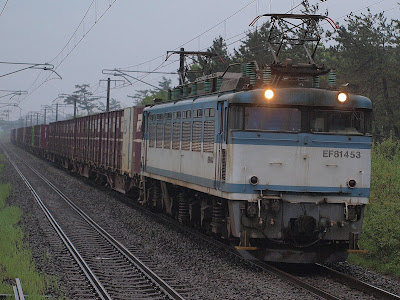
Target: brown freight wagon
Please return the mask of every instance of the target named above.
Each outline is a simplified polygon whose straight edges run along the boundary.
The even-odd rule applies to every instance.
[[[104,178],[112,188],[124,193],[133,187],[139,185],[140,177],[141,142],[142,135],[141,127],[143,107],[132,107],[126,109],[103,113],[59,122],[51,123],[49,127],[49,150],[52,156],[53,161],[60,161],[64,167],[69,168],[87,177],[91,175],[97,178]]]
[[[24,128],[23,141],[23,145],[28,147],[32,146],[33,142],[33,126],[29,126]]]
[[[47,149],[48,147],[48,135],[49,125],[45,125],[43,124],[41,125],[37,125],[33,126],[33,142],[32,146],[39,149]]]
[[[22,145],[24,140],[24,136],[25,128],[19,128],[15,131],[17,132],[16,138],[16,142],[18,145]]]
[[[49,128],[49,138],[48,147],[52,161],[61,161],[64,167],[69,168],[70,163],[74,156],[75,138],[75,119],[60,121],[58,122],[50,123]]]
[[[15,144],[16,142],[17,133],[17,129],[13,128],[15,129],[12,129],[10,135],[10,139],[11,143]]]

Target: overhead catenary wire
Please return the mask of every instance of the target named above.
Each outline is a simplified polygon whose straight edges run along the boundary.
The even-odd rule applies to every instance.
[[[379,1],[364,7],[354,12],[358,12],[367,9],[384,1],[386,0],[381,0]],[[225,39],[225,41],[229,40],[233,38],[244,34],[249,34],[247,33],[253,32],[258,29],[253,29],[255,30],[247,30],[241,33],[229,38],[230,39]],[[232,45],[238,42],[242,41],[247,37],[243,37],[243,38],[238,39],[229,44],[227,44],[227,47]],[[355,13],[353,12],[350,13],[337,18],[333,18],[336,20],[338,20],[350,15],[352,13]],[[292,9],[288,11],[288,12],[292,11],[301,5],[305,1],[303,1],[300,3]],[[389,11],[397,7],[398,6],[396,6],[392,8],[384,11],[383,12]],[[207,49],[209,47],[206,47],[201,50]],[[195,40],[197,38],[193,38],[191,41]],[[329,0],[327,0],[323,2],[327,2]],[[223,23],[224,22],[220,22],[219,24]],[[214,28],[215,28],[215,26],[211,27]],[[327,22],[329,22],[328,19]]]
[[[176,50],[184,46],[193,41],[217,27],[222,24],[248,7],[252,4],[256,2],[258,0],[253,0],[247,4],[231,15],[218,23],[215,25],[206,30],[200,34],[192,38],[186,42],[179,46],[172,50]],[[161,58],[165,57],[165,53],[161,55],[156,57],[152,59],[145,62],[130,66],[126,67],[122,67],[121,69],[126,69],[140,66],[151,62]]]
[[[57,57],[59,57],[62,53],[67,47],[79,29],[84,21],[92,6],[95,1],[96,0],[92,0],[91,5],[90,3],[89,7],[81,20],[79,24],[72,35],[71,36],[67,43],[65,45],[60,51],[50,62],[54,61]]]
[[[5,5],[4,5],[2,10],[0,14],[0,18],[2,16],[3,12],[4,12],[7,5],[9,1],[10,0],[6,0],[6,1]]]
[[[99,22],[117,1],[118,0],[113,0],[109,5],[107,8],[99,18],[92,25],[85,33],[82,37],[66,55],[54,69],[55,70],[64,62],[75,49],[90,32]],[[30,96],[34,93],[42,86],[47,82],[49,81],[51,74],[43,81],[43,82],[32,91],[24,98],[20,100],[20,103],[24,101]],[[92,7],[92,5],[94,0],[93,0],[91,4]]]
[[[182,45],[186,45],[200,36],[212,30],[212,29],[225,22],[229,18],[227,18],[216,25],[215,25],[208,30],[193,38],[187,42]],[[160,56],[142,63],[134,65],[134,66],[121,68],[121,69],[130,68],[136,66],[139,66],[144,65],[153,61],[157,59],[161,59],[164,55],[160,55]],[[153,72],[160,69],[165,67],[165,66],[162,62],[161,64],[151,71],[147,72],[146,73],[145,77],[150,75]],[[252,32],[249,30],[244,31],[244,32],[224,40],[227,41],[231,40],[234,38],[247,33]],[[247,37],[243,37],[234,41],[228,45],[226,46],[230,46],[243,40]],[[359,10],[355,11],[356,12],[360,11],[364,9],[372,6],[377,4],[371,4]],[[96,90],[96,91],[101,89],[101,86],[95,87],[96,85],[92,85],[94,86]],[[254,0],[247,5],[249,5],[255,2],[257,0]],[[384,1],[385,0],[381,0],[376,3],[380,3]],[[348,14],[336,19],[339,19],[344,17],[348,15]],[[294,10],[297,7],[293,7]],[[121,86],[121,90],[122,88],[124,86]],[[234,13],[232,16],[235,15]]]

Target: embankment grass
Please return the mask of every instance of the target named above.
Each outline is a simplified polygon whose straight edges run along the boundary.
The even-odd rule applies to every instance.
[[[381,272],[394,275],[400,278],[400,141],[396,141],[391,138],[379,144],[374,145],[372,152],[372,167],[371,188],[370,203],[367,207],[363,227],[363,233],[359,244],[361,249],[368,250],[367,254],[361,255],[351,255],[349,259],[351,262],[375,269]]]
[[[22,215],[21,210],[16,206],[11,206],[7,205],[5,200],[10,193],[12,188],[8,183],[0,183],[0,294],[13,294],[12,286],[15,285],[15,278],[20,278],[24,294],[29,295],[29,299],[42,299],[47,287],[51,286],[54,288],[56,285],[54,278],[42,275],[37,272],[32,258],[32,253],[28,246],[24,241],[24,233],[19,225]],[[5,165],[0,165],[0,175],[2,172]]]

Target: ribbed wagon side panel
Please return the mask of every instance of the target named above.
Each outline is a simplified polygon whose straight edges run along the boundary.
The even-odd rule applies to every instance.
[[[24,130],[26,128],[18,128],[17,131],[16,142],[19,144],[23,144]]]
[[[25,128],[23,144],[27,146],[31,146],[33,142],[33,126],[30,126]]]
[[[34,125],[33,128],[33,133],[32,131],[33,137],[33,141],[32,146],[36,148],[38,148],[40,147],[41,135],[41,125]]]
[[[49,125],[46,125],[42,124],[40,128],[40,146],[38,146],[42,149],[48,149],[49,135]]]

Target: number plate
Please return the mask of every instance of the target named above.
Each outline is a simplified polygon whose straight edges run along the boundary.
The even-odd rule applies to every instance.
[[[359,151],[350,151],[336,150],[326,149],[328,150],[323,150],[323,152],[322,154],[324,158],[354,158],[358,159],[361,158],[361,152]]]

